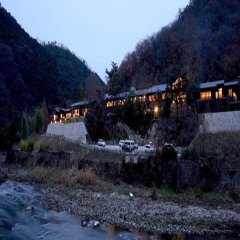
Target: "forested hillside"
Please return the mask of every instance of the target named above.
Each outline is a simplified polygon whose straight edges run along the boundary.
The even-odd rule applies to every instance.
[[[83,60],[77,57],[67,49],[55,43],[45,44],[41,44],[29,36],[9,13],[2,7],[0,7],[0,98],[0,134],[3,127],[6,126],[17,113],[21,118],[21,113],[25,110],[30,113],[34,111],[37,106],[41,106],[44,98],[50,111],[54,108],[52,107],[60,106],[64,107],[71,103],[88,97],[93,98],[89,89],[90,83],[92,80],[95,87],[94,91],[101,90],[104,84],[97,74],[91,71]]]
[[[103,92],[104,82],[100,80],[99,76],[95,73],[91,71],[84,60],[78,57],[69,50],[63,46],[54,42],[52,43],[44,44],[44,45],[54,59],[56,59],[56,72],[55,76],[57,84],[57,99],[61,106],[65,106],[70,104],[74,101],[86,99],[91,100],[95,99],[100,96],[96,95],[97,91]]]
[[[189,4],[184,10],[180,11],[175,21],[165,27],[155,34],[138,43],[134,51],[127,54],[119,67],[120,76],[121,76],[120,86],[122,90],[127,90],[131,86],[135,86],[140,89],[156,84],[170,82],[174,81],[177,77],[181,76],[188,80],[192,80],[193,83],[205,82],[223,79],[228,80],[236,79],[240,74],[240,36],[239,32],[240,26],[240,4],[239,0],[191,0]]]

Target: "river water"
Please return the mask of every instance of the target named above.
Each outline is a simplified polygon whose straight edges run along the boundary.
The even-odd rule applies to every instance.
[[[82,220],[65,212],[55,212],[50,209],[42,194],[38,192],[31,186],[21,183],[10,181],[6,181],[0,185],[0,240],[34,240],[38,239],[49,240],[106,240],[175,240],[201,240],[206,239],[231,240],[240,239],[240,237],[236,234],[229,235],[191,236],[181,236],[161,235],[147,234],[143,232],[119,229],[113,226],[102,224],[98,227],[86,226],[82,226]]]

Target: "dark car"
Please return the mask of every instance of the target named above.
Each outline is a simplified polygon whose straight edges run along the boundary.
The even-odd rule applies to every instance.
[[[164,149],[171,150],[175,151],[177,154],[178,151],[176,147],[171,143],[165,143],[163,146]]]

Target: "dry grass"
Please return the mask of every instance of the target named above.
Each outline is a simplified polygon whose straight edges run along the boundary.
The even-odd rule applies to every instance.
[[[37,166],[30,170],[28,176],[34,181],[38,183],[58,184],[62,185],[66,187],[75,187],[79,185],[89,186],[93,185],[97,185],[100,180],[92,168],[88,168],[84,170],[79,170],[73,167],[73,168],[66,170],[61,170],[53,168],[45,168],[41,166]]]
[[[71,152],[69,151],[77,152],[82,151],[83,148],[77,144],[74,144],[70,142],[53,137],[42,135],[35,135],[30,137],[33,139],[34,143],[34,150],[38,151],[40,149],[40,145],[43,144],[45,145],[45,151],[62,151]]]
[[[204,155],[215,154],[221,156],[227,156],[231,158],[235,158],[240,156],[240,132],[221,132],[217,133],[205,133],[199,134],[197,138],[193,141],[192,145],[194,150],[200,155]]]
[[[77,144],[72,143],[64,140],[53,137],[42,135],[34,135],[36,136],[31,136],[31,140],[32,138],[34,142],[34,150],[39,151],[41,143],[42,144],[44,144],[44,150],[47,151],[52,151],[56,152],[60,151],[69,152],[74,152],[78,158],[87,159],[92,161],[99,160],[107,162],[114,161],[122,161],[125,155],[124,154],[105,151],[99,151],[85,148]]]

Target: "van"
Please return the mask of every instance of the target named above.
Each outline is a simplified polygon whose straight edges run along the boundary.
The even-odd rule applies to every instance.
[[[125,140],[123,145],[122,146],[122,150],[129,151],[133,151],[135,149],[135,145],[134,141],[130,140]]]

